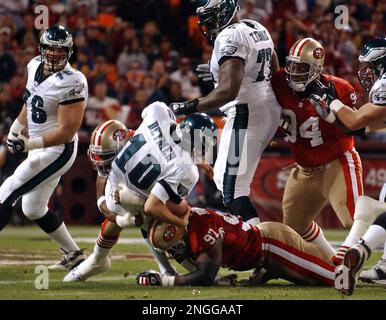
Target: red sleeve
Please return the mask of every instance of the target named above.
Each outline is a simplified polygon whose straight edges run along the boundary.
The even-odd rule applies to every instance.
[[[353,108],[356,106],[357,98],[355,90],[353,86],[348,82],[347,81],[340,78],[334,78],[333,81],[334,82],[338,98],[342,101],[341,102],[350,107]]]
[[[193,213],[190,218],[189,222],[188,233],[189,246],[193,254],[198,254],[209,250],[216,242],[219,237],[221,237],[221,233],[219,231],[219,226],[215,222],[215,217],[209,214],[199,215]]]

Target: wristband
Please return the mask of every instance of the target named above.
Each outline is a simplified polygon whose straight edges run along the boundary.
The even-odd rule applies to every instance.
[[[106,199],[104,195],[102,195],[102,196],[98,198],[97,203],[98,208],[101,213],[102,213],[101,206],[102,204]]]
[[[129,214],[126,214],[122,216],[118,215],[116,217],[116,224],[123,229],[128,227],[130,226],[129,217],[130,219]]]
[[[339,99],[336,99],[332,101],[329,106],[331,110],[337,113],[341,108],[345,106]]]
[[[175,276],[168,276],[165,275],[161,276],[162,287],[163,286],[174,286],[175,280]]]
[[[20,134],[21,132],[25,127],[24,125],[20,123],[18,119],[16,118],[10,128],[10,133]]]
[[[324,120],[332,124],[333,123],[336,121],[336,117],[334,113],[332,112],[330,112],[326,118]]]
[[[26,145],[26,150],[29,151],[27,150],[39,149],[44,148],[44,144],[43,137],[37,137],[35,138],[31,138],[27,140]]]

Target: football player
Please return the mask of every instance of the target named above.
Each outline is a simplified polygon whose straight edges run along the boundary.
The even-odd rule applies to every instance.
[[[177,116],[207,111],[219,108],[227,115],[214,168],[214,180],[218,189],[222,192],[224,202],[230,213],[241,214],[245,222],[255,224],[259,222],[258,215],[250,200],[250,185],[262,153],[278,128],[281,112],[281,108],[277,102],[270,83],[271,70],[276,71],[279,65],[271,37],[267,29],[258,22],[250,20],[238,20],[237,13],[239,8],[236,0],[205,0],[203,5],[197,8],[198,24],[201,30],[210,41],[214,41],[214,47],[210,62],[210,71],[215,84],[215,89],[205,97],[181,103],[173,103],[169,105]]]
[[[337,254],[325,238],[321,229],[314,221],[324,206],[329,201],[341,223],[347,230],[351,227],[355,210],[356,199],[363,194],[362,171],[360,158],[354,147],[354,137],[343,127],[339,124],[329,123],[319,116],[314,107],[308,99],[316,82],[333,87],[336,95],[347,105],[353,108],[356,103],[356,96],[354,88],[346,81],[340,78],[322,73],[325,57],[325,50],[319,42],[311,38],[306,38],[297,41],[293,44],[287,57],[285,70],[281,70],[274,74],[272,80],[272,85],[278,101],[283,109],[282,118],[291,151],[296,162],[296,166],[291,170],[283,195],[283,223],[288,225],[300,234],[305,240],[320,245],[328,255],[332,257],[338,265],[341,261],[345,251],[359,239],[349,239],[340,247]]]
[[[333,94],[329,88],[319,88],[313,98],[313,102],[318,113],[328,121],[331,122],[337,118],[347,127],[354,130],[365,127],[367,131],[374,131],[379,129],[386,128],[386,39],[374,39],[368,41],[364,46],[358,59],[358,77],[360,82],[363,87],[369,94],[369,102],[363,105],[360,109],[355,111],[348,107],[346,102]],[[385,245],[384,253],[380,261],[374,267],[367,271],[363,271],[360,275],[360,279],[367,282],[382,280],[386,280],[386,247]],[[349,236],[359,239],[375,219],[375,215],[370,219],[366,219],[365,210],[358,210],[355,215],[354,224],[350,231]],[[386,183],[382,189],[380,194],[379,201],[386,202]],[[365,196],[364,202],[368,198]]]
[[[52,26],[41,35],[39,48],[40,56],[33,58],[27,65],[28,77],[24,97],[24,104],[19,115],[12,125],[7,138],[8,150],[13,153],[28,153],[28,157],[0,187],[0,230],[6,226],[10,218],[12,207],[21,196],[23,214],[37,223],[44,232],[59,245],[64,254],[63,258],[60,263],[51,267],[58,269],[66,268],[71,269],[85,259],[84,253],[79,248],[68,232],[61,217],[49,209],[47,204],[62,175],[69,170],[76,158],[78,141],[77,131],[81,125],[88,96],[88,87],[86,78],[82,73],[72,68],[68,62],[73,50],[73,39],[71,33],[65,28],[61,26]],[[26,134],[28,128],[28,138]]]
[[[155,102],[143,110],[142,114],[143,122],[134,135],[116,157],[112,164],[105,190],[105,199],[108,210],[127,219],[126,213],[130,212],[131,216],[142,210],[146,215],[158,220],[168,222],[183,227],[187,226],[188,212],[180,216],[174,215],[168,208],[165,202],[169,201],[179,204],[192,190],[198,179],[198,170],[193,158],[202,151],[209,152],[217,140],[217,127],[211,118],[204,114],[197,114],[186,117],[181,123],[177,124],[174,115],[165,103]],[[100,250],[97,244],[92,255],[64,278],[65,282],[84,280],[92,275],[105,271],[109,266],[108,256],[112,246]],[[175,273],[168,261],[165,254],[154,249],[149,240],[145,229],[141,228],[146,243],[156,260],[162,274]],[[119,216],[115,220],[120,225]],[[99,133],[103,135],[103,130]]]
[[[288,226],[277,222],[264,222],[256,226],[243,222],[240,216],[199,208],[192,208],[187,229],[178,227],[165,223],[151,228],[153,245],[165,249],[174,250],[178,256],[182,255],[195,261],[197,270],[187,274],[174,276],[162,275],[152,270],[139,273],[136,278],[139,285],[175,286],[212,286],[220,266],[240,271],[263,267],[276,276],[303,285],[308,284],[333,286],[334,282],[334,272],[335,268],[330,259],[320,247],[304,240],[292,229]]]

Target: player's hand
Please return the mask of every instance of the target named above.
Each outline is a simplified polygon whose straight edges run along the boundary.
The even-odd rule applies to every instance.
[[[309,98],[310,103],[314,106],[317,112],[321,118],[330,123],[331,123],[335,122],[336,118],[334,114],[324,99],[322,99],[319,95],[313,94],[312,93],[310,97]]]
[[[329,81],[328,86],[325,86],[321,81],[317,79],[310,86],[309,90],[308,91],[312,94],[310,95],[314,94],[320,96],[326,102],[327,106],[329,106],[333,100],[337,99],[336,90],[334,85],[332,81]]]
[[[28,138],[21,134],[19,134],[17,138],[9,139],[11,138],[7,137],[7,145],[9,152],[13,153],[14,154],[20,154],[28,151],[26,147]]]
[[[198,99],[194,99],[194,100],[187,101],[179,103],[171,103],[169,106],[172,110],[175,115],[178,116],[188,115],[193,113],[197,112]]]
[[[210,71],[210,67],[209,63],[205,63],[207,64],[199,64],[196,69],[198,76],[201,80],[205,82],[210,82],[208,81],[214,82],[213,76],[212,75]]]
[[[230,274],[225,276],[217,278],[214,282],[214,285],[221,286],[237,286],[238,283],[237,280],[238,275],[236,274]]]
[[[214,170],[212,166],[208,164],[204,163],[196,165],[203,170],[206,174],[208,176],[209,180],[213,180],[214,174]]]
[[[162,286],[162,281],[160,273],[154,270],[148,270],[137,274],[136,277],[137,284],[144,286]]]
[[[291,127],[291,118],[287,115],[283,113],[282,112],[281,116],[278,129],[279,132],[285,135],[291,135],[290,129]]]
[[[188,206],[186,211],[184,215],[182,217],[183,225],[180,226],[184,227],[187,227],[189,222],[190,212],[190,206]]]

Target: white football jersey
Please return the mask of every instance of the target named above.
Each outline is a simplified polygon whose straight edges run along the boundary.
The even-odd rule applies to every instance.
[[[386,105],[386,73],[376,81],[371,89],[369,94],[369,98],[370,102],[376,105]]]
[[[274,94],[270,82],[270,78],[271,72],[270,68],[272,55],[274,51],[274,45],[268,30],[262,25],[255,21],[246,19],[229,26],[219,33],[215,40],[214,47],[210,63],[210,69],[216,85],[219,81],[219,71],[221,63],[228,57],[237,57],[245,61],[245,71],[240,90],[236,99],[221,108],[222,111],[226,111],[230,107],[237,104],[245,104],[255,105],[267,98],[271,98]]]
[[[108,179],[112,188],[120,183],[125,183],[129,189],[134,190],[137,194],[147,197],[152,193],[165,203],[169,199],[176,203],[189,194],[197,182],[199,177],[198,170],[192,159],[188,153],[182,150],[172,139],[170,135],[170,129],[171,125],[176,124],[176,118],[172,111],[163,103],[159,102],[155,102],[144,109],[142,113],[143,122],[137,130],[134,135],[117,156],[112,165],[112,169]]]
[[[43,68],[40,55],[31,60],[27,65],[28,77],[25,92],[23,98],[27,108],[27,116],[29,136],[34,137],[40,136],[49,131],[56,129],[58,124],[57,117],[57,109],[59,104],[64,105],[73,103],[84,100],[87,104],[88,94],[88,87],[86,78],[80,71],[73,69],[68,62],[64,69],[51,75],[39,83],[38,80]],[[75,134],[72,140],[77,139],[77,134]]]

